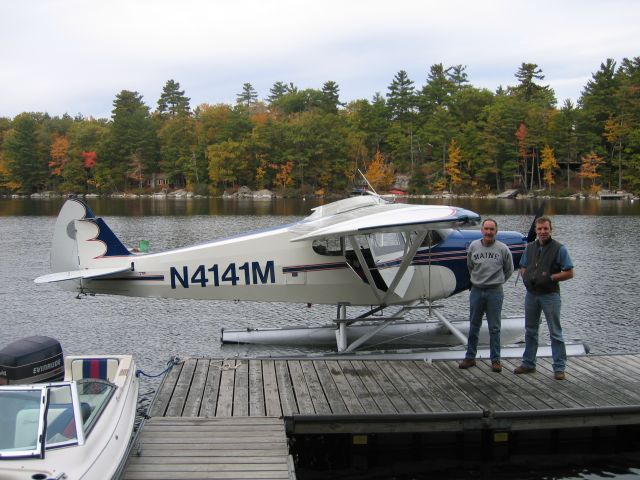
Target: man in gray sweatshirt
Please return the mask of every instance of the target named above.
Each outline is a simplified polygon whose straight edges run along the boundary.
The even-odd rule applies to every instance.
[[[467,369],[476,365],[476,357],[479,334],[484,314],[486,314],[490,340],[490,355],[492,371],[499,373],[503,370],[500,361],[500,343],[501,313],[504,295],[502,287],[514,271],[512,255],[508,247],[503,243],[494,239],[499,228],[495,219],[487,218],[482,223],[481,232],[483,237],[472,242],[467,251],[467,264],[469,269],[472,286],[469,297],[470,307],[470,324],[467,347],[465,358],[459,365],[459,369]]]

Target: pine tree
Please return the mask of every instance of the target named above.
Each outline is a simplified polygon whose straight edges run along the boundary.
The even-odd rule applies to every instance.
[[[243,83],[243,89],[241,93],[237,95],[236,104],[242,105],[246,107],[250,107],[256,104],[258,99],[258,95],[256,91],[250,83]]]
[[[166,82],[161,95],[158,101],[157,111],[161,117],[173,117],[181,115],[191,115],[189,100],[191,99],[184,95],[185,91],[180,89],[179,83],[171,79]]]

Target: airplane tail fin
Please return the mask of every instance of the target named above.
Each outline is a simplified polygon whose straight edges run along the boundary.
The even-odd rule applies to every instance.
[[[92,210],[83,202],[76,198],[70,198],[64,204],[55,223],[51,252],[51,269],[53,273],[35,279],[36,283],[44,283],[82,278],[90,278],[112,274],[126,270],[122,258],[132,254],[117,237],[102,219],[95,216]]]

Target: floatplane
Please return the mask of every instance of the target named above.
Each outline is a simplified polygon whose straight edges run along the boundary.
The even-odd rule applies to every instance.
[[[459,346],[466,344],[468,320],[450,321],[434,302],[468,290],[471,286],[466,261],[466,247],[481,235],[478,229],[466,229],[480,223],[480,216],[472,211],[452,206],[394,203],[370,192],[313,208],[311,215],[295,223],[159,253],[142,253],[126,247],[102,219],[96,216],[86,203],[77,198],[67,199],[55,223],[51,256],[52,273],[36,278],[35,283],[57,282],[80,295],[102,294],[163,298],[243,301],[286,302],[337,305],[337,315],[329,325],[258,328],[221,329],[222,343],[333,344],[339,353],[353,352],[365,346],[407,344],[425,347],[458,347],[456,353],[446,355],[460,356]],[[527,236],[515,231],[499,231],[496,237],[510,247],[516,266],[527,242]],[[502,339],[505,344],[516,342],[524,333],[523,317],[503,318]],[[427,310],[427,319],[412,320],[404,318],[417,309]],[[365,312],[353,317],[347,316],[347,307],[366,308]],[[486,327],[479,341],[489,343]]]

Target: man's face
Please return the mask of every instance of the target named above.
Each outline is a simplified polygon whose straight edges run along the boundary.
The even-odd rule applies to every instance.
[[[551,238],[551,234],[552,228],[548,221],[542,223],[536,224],[536,234],[539,241],[544,244]]]
[[[495,223],[491,221],[486,221],[482,226],[481,230],[485,243],[493,243],[495,240],[495,236],[497,232],[497,228]]]

